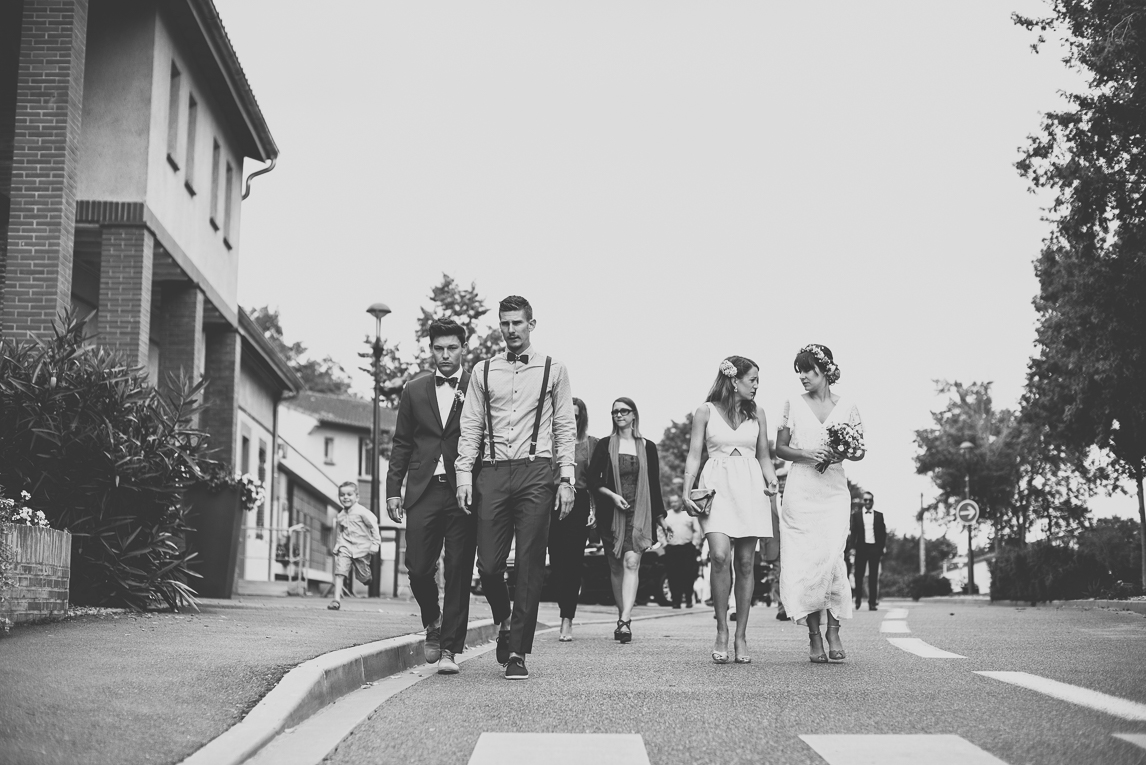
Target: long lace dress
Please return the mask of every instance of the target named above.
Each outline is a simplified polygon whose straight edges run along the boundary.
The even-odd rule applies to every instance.
[[[789,471],[783,496],[780,520],[781,557],[780,594],[787,614],[801,624],[805,624],[807,615],[827,609],[837,619],[852,618],[852,600],[844,556],[850,529],[850,496],[843,464],[833,464],[821,475],[812,464],[793,463]],[[804,397],[786,401],[780,427],[791,429],[790,447],[797,449],[807,449],[827,443],[827,426],[835,422],[847,422],[862,431],[863,427],[859,411],[853,403],[842,397],[822,424]]]

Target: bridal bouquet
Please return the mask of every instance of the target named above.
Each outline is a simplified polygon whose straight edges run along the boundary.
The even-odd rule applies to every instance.
[[[845,457],[856,457],[864,450],[864,446],[862,433],[855,427],[846,423],[834,423],[827,427],[828,441],[828,447],[836,454]],[[832,463],[828,461],[817,464],[816,468],[820,473],[824,473]]]

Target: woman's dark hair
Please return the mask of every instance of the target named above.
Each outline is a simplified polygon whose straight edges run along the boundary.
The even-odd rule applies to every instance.
[[[576,417],[576,439],[581,442],[586,437],[588,421],[587,408],[585,404],[581,399],[574,397],[572,400],[576,410],[575,419]]]
[[[446,336],[454,336],[458,338],[460,343],[464,345],[467,339],[465,329],[455,321],[447,319],[436,319],[430,323],[428,330],[429,340],[431,344],[438,338]]]
[[[735,380],[742,378],[753,369],[759,369],[758,365],[750,359],[740,356],[734,355],[728,357],[723,361],[708,395],[706,401],[714,403],[724,414],[729,421],[734,419],[732,415],[736,405]],[[740,413],[744,419],[757,419],[757,406],[753,400],[745,399],[739,403]],[[734,375],[725,374],[726,364],[730,364],[735,371]]]
[[[625,397],[619,397],[614,400],[614,404],[618,402],[622,403],[632,409],[633,415],[633,422],[631,427],[634,440],[641,440],[642,438],[639,429],[639,412],[635,403],[632,399]],[[615,435],[618,431],[615,419],[613,417],[612,427],[612,431]]]
[[[811,344],[802,348],[794,360],[794,372],[807,372],[815,368],[826,377],[829,385],[835,384],[840,378],[840,371],[838,366],[835,362],[831,350],[826,346],[818,344]]]

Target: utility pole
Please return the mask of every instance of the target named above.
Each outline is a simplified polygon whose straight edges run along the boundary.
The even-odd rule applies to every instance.
[[[926,559],[924,529],[924,505],[923,494],[921,491],[920,500],[920,510],[918,516],[920,526],[919,547],[919,572],[921,576],[927,574],[926,567]]]

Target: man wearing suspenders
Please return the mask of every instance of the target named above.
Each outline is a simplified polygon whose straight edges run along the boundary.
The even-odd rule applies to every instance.
[[[477,556],[480,579],[495,620],[500,624],[496,653],[498,662],[504,665],[506,679],[529,679],[524,659],[531,652],[544,577],[550,515],[555,508],[563,520],[572,510],[575,493],[573,485],[576,424],[569,377],[563,363],[537,353],[530,344],[530,334],[535,324],[530,303],[520,296],[509,296],[499,303],[499,325],[509,352],[476,365],[462,411],[456,468],[458,504],[468,509],[477,497]],[[504,576],[509,550],[516,535],[516,592],[512,608]],[[474,486],[473,467],[479,459],[482,465]],[[556,486],[552,467],[555,461],[560,473]]]

